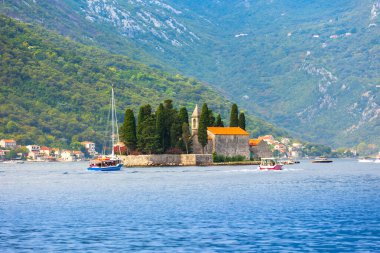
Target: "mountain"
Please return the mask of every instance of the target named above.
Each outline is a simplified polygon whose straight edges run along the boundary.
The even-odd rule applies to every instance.
[[[227,1],[211,0],[207,1],[193,0],[151,0],[147,1],[135,0],[70,0],[66,1],[20,0],[8,0],[0,6],[0,12],[25,21],[37,23],[86,44],[100,46],[115,53],[123,54],[157,68],[161,66],[172,73],[177,70],[186,75],[196,77],[213,85],[219,92],[242,105],[250,112],[287,129],[295,136],[317,142],[333,145],[354,145],[362,141],[380,145],[379,128],[380,123],[379,72],[379,22],[380,0],[339,0],[335,1],[321,0],[292,1],[288,0],[235,0]]]
[[[35,144],[64,147],[75,141],[92,140],[101,144],[106,124],[105,120],[109,110],[110,90],[113,84],[116,93],[119,121],[122,121],[125,108],[133,108],[137,114],[137,107],[146,104],[151,104],[154,108],[166,99],[172,99],[176,106],[187,106],[189,111],[193,109],[196,103],[200,104],[207,102],[214,112],[221,113],[226,119],[229,114],[231,103],[208,86],[201,83],[192,78],[187,78],[177,74],[173,75],[144,65],[131,60],[125,56],[115,55],[103,50],[81,44],[51,32],[37,25],[26,24],[0,15],[0,138],[14,138],[21,144]],[[273,132],[280,136],[285,132],[255,117],[248,116],[248,127],[254,135],[263,134]]]

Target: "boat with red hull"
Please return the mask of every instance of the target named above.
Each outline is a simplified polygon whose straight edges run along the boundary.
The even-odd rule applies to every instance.
[[[274,158],[262,158],[259,167],[260,170],[282,170],[283,166],[283,164],[281,164]]]

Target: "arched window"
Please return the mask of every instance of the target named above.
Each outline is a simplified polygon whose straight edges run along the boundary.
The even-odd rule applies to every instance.
[[[196,119],[194,117],[193,121],[192,128],[196,128]]]

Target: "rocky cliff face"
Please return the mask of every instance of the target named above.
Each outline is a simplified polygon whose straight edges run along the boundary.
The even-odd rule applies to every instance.
[[[91,22],[95,22],[99,24],[106,23],[110,24],[120,33],[125,36],[156,45],[157,49],[164,50],[159,44],[153,40],[149,41],[143,41],[150,35],[161,42],[169,44],[176,47],[181,47],[185,44],[195,42],[193,41],[201,39],[184,24],[177,20],[178,16],[181,20],[182,11],[178,10],[170,5],[160,1],[147,1],[131,0],[127,1],[105,0],[86,0],[86,6],[83,10],[87,20]]]

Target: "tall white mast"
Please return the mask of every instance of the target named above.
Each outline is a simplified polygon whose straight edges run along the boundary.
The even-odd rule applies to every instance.
[[[114,134],[115,130],[114,122],[115,114],[114,95],[114,91],[112,86],[111,93],[111,120],[112,136],[111,134],[112,144],[111,148],[112,150],[112,157],[114,157],[114,139],[115,138]]]

